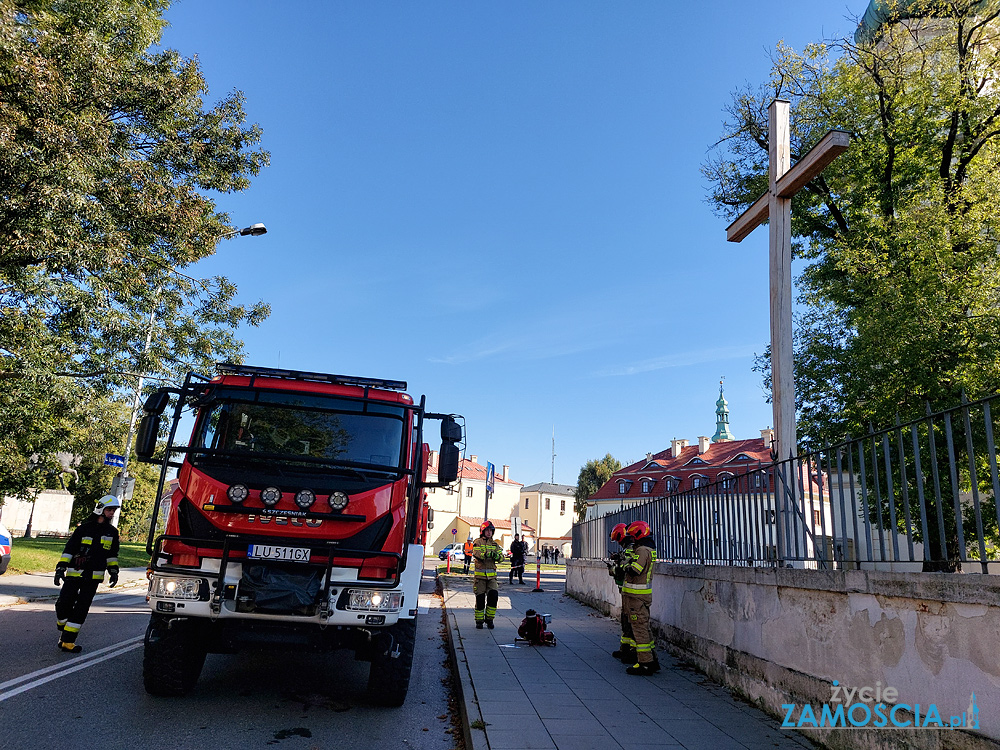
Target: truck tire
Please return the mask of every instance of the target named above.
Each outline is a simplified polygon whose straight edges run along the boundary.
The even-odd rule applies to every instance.
[[[148,694],[160,696],[181,696],[187,694],[196,684],[206,658],[206,649],[198,643],[197,629],[191,621],[174,621],[172,628],[168,626],[170,620],[154,613],[147,628],[144,644],[143,673],[144,688]]]
[[[390,707],[402,707],[407,694],[413,660],[416,629],[416,618],[401,621],[387,629],[394,642],[389,653],[375,655],[371,661],[368,685],[368,695],[371,702],[376,705]],[[394,659],[391,654],[397,650],[398,654]]]

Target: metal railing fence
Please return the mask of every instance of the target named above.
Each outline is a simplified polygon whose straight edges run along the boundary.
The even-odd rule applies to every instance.
[[[727,470],[741,472],[709,485],[664,495],[573,525],[573,557],[606,558],[618,546],[608,539],[616,523],[644,519],[654,531],[658,560],[719,565],[957,571],[970,564],[983,573],[1000,573],[1000,479],[994,434],[997,395],[936,413],[905,423],[831,446],[811,448],[786,461]]]

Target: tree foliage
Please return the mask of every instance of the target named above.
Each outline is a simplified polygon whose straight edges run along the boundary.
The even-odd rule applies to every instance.
[[[723,135],[703,169],[711,184],[710,200],[720,214],[732,219],[767,189],[767,105],[777,96],[791,101],[793,162],[833,127],[852,132],[852,146],[792,200],[794,253],[805,262],[799,283],[795,372],[800,435],[811,441],[833,441],[866,431],[869,424],[888,427],[899,413],[904,420],[922,415],[928,402],[935,410],[958,404],[963,389],[972,397],[994,393],[1000,385],[1000,253],[1000,8],[995,0],[930,0],[908,4],[909,19],[888,23],[872,43],[857,44],[850,40],[808,46],[802,54],[780,45],[774,54],[771,80],[763,87],[738,91],[729,105]],[[757,365],[769,376],[767,354]]]
[[[264,303],[247,306],[236,302],[236,287],[224,277],[198,281],[183,270],[215,252],[219,239],[230,232],[229,217],[217,211],[210,194],[245,190],[269,156],[258,148],[260,127],[246,124],[242,94],[234,91],[209,108],[204,101],[208,90],[197,61],[158,47],[167,0],[67,0],[61,3],[0,0],[0,385],[0,494],[25,494],[50,465],[54,451],[86,452],[112,433],[124,437],[125,428],[116,401],[130,401],[138,372],[170,382],[187,369],[204,367],[219,359],[241,359],[241,343],[233,334],[240,324],[258,325],[270,312]],[[34,468],[26,468],[28,456],[40,457]]]
[[[574,495],[575,499],[574,508],[580,521],[584,520],[586,514],[587,500],[612,478],[614,473],[623,468],[621,463],[609,453],[602,458],[590,460],[579,471],[577,487]]]

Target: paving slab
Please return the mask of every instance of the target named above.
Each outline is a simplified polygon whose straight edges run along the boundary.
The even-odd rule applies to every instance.
[[[661,672],[647,677],[628,676],[623,665],[609,655],[619,644],[618,621],[601,614],[566,595],[562,570],[542,574],[542,592],[500,580],[501,593],[494,630],[474,628],[472,581],[466,576],[441,575],[440,582],[448,615],[449,637],[460,681],[466,735],[475,750],[695,750],[799,750],[816,747],[806,738],[780,726],[779,722],[659,649]],[[528,608],[553,615],[550,627],[558,639],[554,647],[532,647],[516,638],[516,629]]]

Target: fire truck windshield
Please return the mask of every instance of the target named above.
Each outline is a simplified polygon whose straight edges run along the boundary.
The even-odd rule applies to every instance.
[[[405,456],[403,438],[407,414],[403,407],[369,400],[365,401],[318,394],[226,388],[220,388],[210,395],[211,400],[202,406],[191,446],[195,462],[232,459],[242,462],[255,459],[280,462],[283,467],[299,465],[317,469],[324,465],[358,466],[393,471],[402,468]]]

